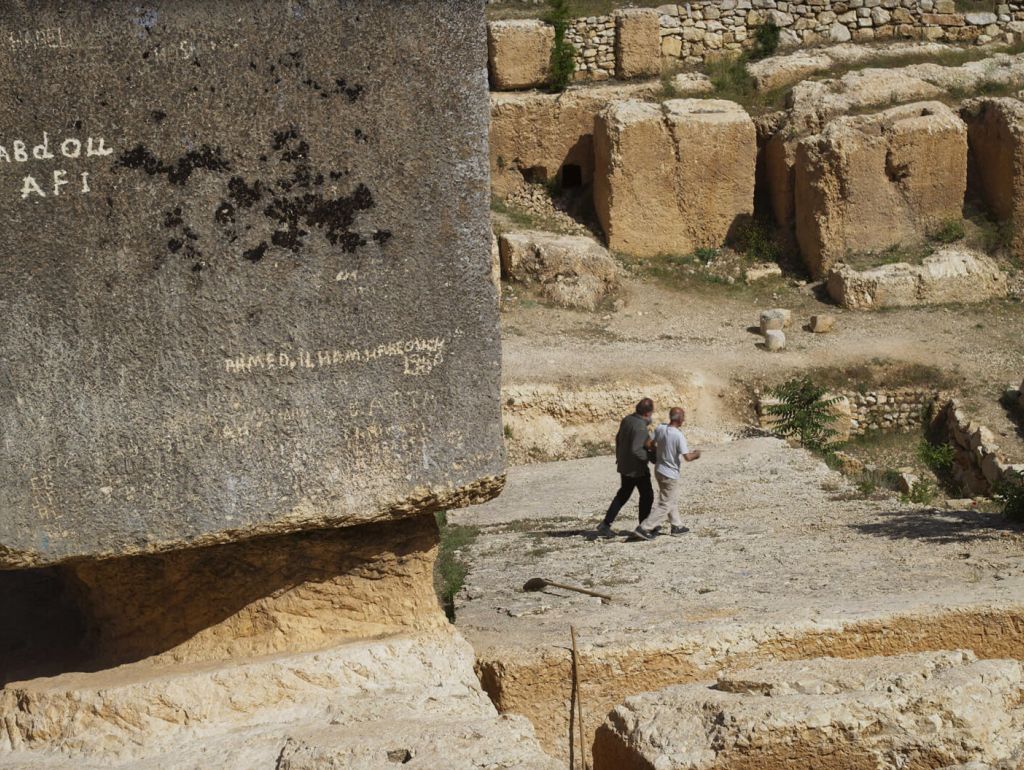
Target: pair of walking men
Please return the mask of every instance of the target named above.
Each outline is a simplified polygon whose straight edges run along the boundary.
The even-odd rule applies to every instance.
[[[671,525],[670,534],[675,535],[687,532],[679,516],[680,470],[681,461],[692,462],[700,457],[700,450],[690,451],[681,427],[685,419],[685,410],[674,406],[669,413],[669,423],[657,426],[652,440],[649,430],[655,403],[649,398],[644,398],[637,405],[634,413],[622,419],[616,438],[616,461],[621,483],[603,521],[597,529],[599,535],[607,537],[614,536],[611,526],[621,509],[630,498],[634,489],[639,491],[639,525],[633,533],[636,538],[650,540],[655,536],[667,517]],[[653,509],[654,497],[648,465],[653,451],[656,477],[659,488],[658,506]]]

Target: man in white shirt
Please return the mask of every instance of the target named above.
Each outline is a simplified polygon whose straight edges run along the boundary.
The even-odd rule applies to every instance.
[[[659,489],[659,499],[652,512],[633,533],[640,539],[649,540],[655,536],[654,531],[665,521],[666,517],[670,520],[672,535],[679,535],[689,531],[683,525],[678,513],[679,497],[681,489],[680,474],[681,459],[689,463],[700,458],[701,454],[699,450],[690,451],[685,436],[680,428],[685,420],[685,410],[680,407],[673,407],[669,413],[670,422],[657,427],[653,441],[656,451],[656,462],[655,475]]]

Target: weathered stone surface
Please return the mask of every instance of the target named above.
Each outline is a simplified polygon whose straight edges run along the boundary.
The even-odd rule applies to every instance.
[[[272,533],[392,518],[411,499],[442,498],[502,469],[498,395],[499,346],[494,291],[489,274],[483,14],[479,3],[375,0],[289,4],[187,0],[146,12],[113,0],[87,6],[51,1],[0,8],[0,27],[63,30],[58,46],[25,45],[0,65],[4,163],[0,164],[0,254],[0,434],[0,566],[19,567],[81,557],[156,551]]]
[[[813,275],[822,276],[850,251],[872,251],[920,241],[941,222],[960,218],[966,184],[967,160],[966,126],[948,107],[935,101],[896,107],[874,115],[836,118],[823,132],[800,141],[797,148],[795,180],[796,235],[804,261]]]
[[[777,352],[785,349],[786,343],[786,337],[784,332],[780,329],[770,329],[764,332],[765,342],[765,349],[771,352]]]
[[[595,120],[595,207],[611,249],[637,256],[651,256],[661,253],[687,254],[701,247],[720,247],[736,225],[752,215],[756,149],[756,134],[753,122],[743,109],[730,101],[683,99],[667,101],[660,105],[629,101],[610,104]]]
[[[644,99],[653,97],[660,84],[640,84],[572,87],[560,95],[535,92],[491,94],[491,119],[489,133],[490,162],[493,187],[498,194],[507,194],[520,186],[525,176],[531,181],[563,180],[563,169],[567,166],[576,167],[581,185],[590,184],[594,174],[593,132],[596,114],[611,102],[624,99]]]
[[[628,770],[666,767],[681,770],[735,770],[754,767],[769,770],[820,766],[826,755],[828,768],[909,767],[936,768],[975,760],[1014,767],[1024,756],[1021,663],[1008,660],[977,660],[970,652],[940,652],[853,661],[825,659],[764,664],[754,669],[721,675],[714,686],[683,685],[633,697],[614,709],[597,733],[595,745],[595,770]]]
[[[671,406],[684,405],[691,408],[704,398],[704,378],[694,377],[667,382],[653,377],[641,386],[624,382],[603,382],[591,385],[508,385],[502,388],[503,416],[509,462],[514,465],[579,458],[592,455],[598,446],[608,453],[614,452],[614,438],[622,413],[622,405],[637,401],[639,392],[653,399],[656,405],[656,416],[665,415]]]
[[[122,767],[138,770],[253,770],[321,768],[378,768],[396,765],[424,768],[522,767],[531,770],[553,770],[553,762],[539,750],[532,728],[522,717],[500,717],[478,684],[473,669],[473,651],[459,635],[440,628],[433,632],[363,641],[310,653],[272,656],[215,667],[157,667],[145,662],[109,671],[69,675],[14,684],[0,692],[0,765],[9,770],[56,770]]]
[[[810,328],[811,332],[819,334],[824,333],[828,333],[832,331],[835,325],[835,317],[827,314],[813,315],[810,320]]]
[[[502,273],[507,280],[537,286],[543,296],[553,303],[562,307],[592,310],[604,299],[614,293],[620,286],[622,270],[604,247],[589,237],[561,235],[540,231],[517,231],[503,234],[499,239]]]
[[[681,97],[685,96],[711,94],[714,90],[714,86],[709,78],[706,74],[697,72],[685,72],[675,75],[671,80],[671,85],[676,95]]]
[[[501,20],[488,22],[488,46],[490,81],[492,88],[499,90],[511,90],[536,87],[544,84],[548,75],[552,47],[554,40],[554,27],[537,20]]]
[[[898,262],[858,272],[843,263],[830,270],[827,277],[827,289],[830,296],[843,307],[860,310],[960,302],[978,302],[1007,295],[1007,277],[992,259],[984,255],[950,247],[924,259],[921,266]]]
[[[1017,255],[1024,253],[1024,102],[1010,98],[985,98],[970,101],[962,107],[961,114],[968,127],[970,182],[982,197],[993,216],[1012,229],[1012,248]]]
[[[623,79],[655,76],[661,73],[661,44],[659,14],[654,8],[626,8],[618,11],[615,17],[615,62],[616,76]]]

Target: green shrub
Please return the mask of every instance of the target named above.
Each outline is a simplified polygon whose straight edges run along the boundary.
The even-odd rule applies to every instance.
[[[919,445],[917,451],[918,458],[937,475],[947,475],[952,468],[955,453],[954,447],[949,444],[933,444],[928,441],[922,441]]]
[[[950,219],[945,221],[935,230],[930,234],[932,239],[944,244],[949,244],[961,240],[965,237],[965,231],[964,224],[962,219]]]
[[[920,505],[928,505],[932,503],[937,494],[937,490],[934,484],[927,480],[922,480],[917,482],[912,486],[909,494],[904,497],[908,501]]]
[[[1001,502],[1003,513],[1008,520],[1017,523],[1024,523],[1024,474],[1016,471],[1008,474],[995,490],[995,497]]]
[[[693,257],[700,262],[705,265],[709,264],[718,254],[718,250],[713,248],[702,247],[693,252]]]
[[[813,451],[826,454],[832,451],[837,433],[831,426],[835,418],[832,408],[839,397],[826,397],[826,388],[815,385],[809,377],[803,376],[789,381],[771,390],[770,395],[778,399],[778,403],[766,405],[766,414],[777,419],[772,429],[775,434],[785,438],[796,438],[802,446]]]
[[[750,60],[759,60],[773,55],[777,50],[780,40],[780,29],[772,20],[766,23],[755,27],[753,35],[754,44],[747,55]]]
[[[550,0],[550,7],[549,12],[545,20],[555,28],[555,38],[550,59],[548,83],[549,89],[554,92],[564,91],[572,81],[576,67],[576,48],[564,38],[566,33],[571,16],[568,0]]]
[[[450,621],[455,621],[454,599],[463,586],[470,567],[455,553],[474,542],[479,533],[479,528],[449,524],[445,510],[434,514],[439,531],[440,537],[438,553],[434,568],[434,585],[438,598]]]
[[[761,219],[755,219],[741,226],[736,237],[736,247],[751,260],[765,262],[778,262],[781,256],[781,250],[774,236],[772,225]]]

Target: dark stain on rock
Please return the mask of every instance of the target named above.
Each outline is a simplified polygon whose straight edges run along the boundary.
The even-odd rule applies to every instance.
[[[143,171],[150,176],[165,175],[171,184],[182,186],[186,184],[193,173],[202,170],[213,172],[230,171],[230,165],[223,157],[221,148],[204,145],[195,150],[191,150],[171,163],[165,163],[144,146],[140,144],[121,155],[115,166]]]
[[[228,182],[229,195],[235,203],[242,208],[250,208],[254,205],[262,198],[263,194],[262,185],[258,180],[250,186],[241,176],[235,176]]]
[[[261,261],[269,248],[267,243],[264,241],[257,246],[243,252],[243,258],[254,263]]]
[[[167,117],[167,113],[161,110],[151,110],[151,116],[154,122],[159,124]]]
[[[381,246],[385,245],[392,237],[392,234],[390,230],[377,230],[373,236],[373,240]]]

